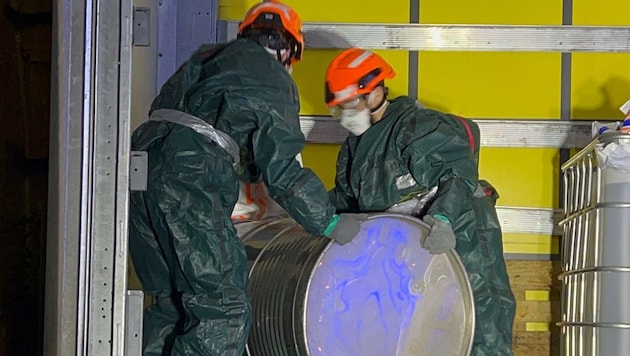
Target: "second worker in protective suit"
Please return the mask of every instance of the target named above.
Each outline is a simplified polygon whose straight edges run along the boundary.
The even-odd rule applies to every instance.
[[[511,355],[512,335],[515,301],[510,285],[503,254],[501,230],[494,206],[498,195],[489,183],[478,180],[479,128],[474,122],[455,116],[423,108],[414,98],[403,96],[388,101],[384,80],[395,77],[395,71],[378,55],[369,51],[353,48],[344,51],[331,62],[326,73],[326,102],[332,114],[350,133],[340,150],[337,162],[335,186],[329,193],[338,212],[371,212],[384,211],[421,192],[437,187],[437,194],[428,204],[423,220],[430,226],[430,232],[421,244],[433,254],[443,253],[454,248],[465,266],[473,290],[476,312],[476,323],[472,355]]]
[[[245,249],[230,219],[239,192],[238,181],[257,182],[261,176],[271,196],[309,233],[328,236],[340,243],[348,242],[359,230],[359,216],[336,214],[322,183],[312,171],[301,167],[295,158],[306,142],[299,125],[299,100],[296,86],[290,75],[291,68],[301,58],[304,44],[300,18],[290,7],[276,1],[267,1],[251,7],[238,29],[238,39],[225,44],[203,46],[168,80],[152,103],[150,118],[133,133],[132,150],[148,152],[146,191],[132,191],[130,201],[130,253],[144,292],[156,300],[144,314],[143,355],[242,355],[251,325],[251,306],[248,290],[248,266]]]

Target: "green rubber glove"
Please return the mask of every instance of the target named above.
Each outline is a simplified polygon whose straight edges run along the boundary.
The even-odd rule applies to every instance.
[[[369,214],[364,214],[342,213],[342,214],[334,216],[324,235],[334,240],[341,245],[344,245],[352,241],[360,231],[360,226],[361,222],[367,220]]]
[[[456,244],[456,241],[454,233],[450,223],[447,218],[441,215],[437,215],[431,216],[427,215],[423,217],[423,221],[430,225],[431,230],[421,243],[424,248],[428,250],[432,254],[441,254],[455,248]]]

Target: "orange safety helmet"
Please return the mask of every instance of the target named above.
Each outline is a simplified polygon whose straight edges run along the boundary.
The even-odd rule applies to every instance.
[[[290,63],[282,63],[285,64],[294,64],[301,59],[304,48],[304,39],[301,19],[297,12],[288,6],[277,0],[267,0],[251,7],[238,27],[238,37],[242,37],[249,38],[258,42],[262,45],[277,50],[288,48],[291,51],[290,56]],[[272,34],[268,32],[260,31],[264,29],[278,31]],[[272,38],[278,33],[283,37],[291,37],[289,38]]]
[[[331,107],[335,106],[356,96],[368,94],[376,88],[380,83],[386,79],[390,79],[395,77],[395,72],[391,66],[379,55],[370,51],[358,48],[351,48],[344,51],[340,54],[332,61],[327,69],[325,87],[325,100],[327,105]]]

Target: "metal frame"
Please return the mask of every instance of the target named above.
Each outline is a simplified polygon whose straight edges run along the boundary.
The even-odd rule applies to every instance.
[[[537,52],[630,52],[630,44],[627,40],[630,35],[630,28],[626,27],[555,26],[440,25],[388,24],[332,24],[310,23],[304,27],[311,35],[307,39],[309,48],[338,48],[340,44],[377,49],[435,50],[446,51],[499,51],[503,52],[514,51]]]
[[[82,114],[83,86],[73,84],[73,78],[83,78],[85,9],[85,1],[59,1],[54,3],[52,63],[51,118],[50,128],[49,189],[47,230],[45,318],[44,339],[44,355],[73,355],[77,353],[78,322],[76,312],[78,305],[77,294],[79,286],[78,275],[65,272],[69,270],[77,271],[81,217],[79,213],[81,195],[80,190],[75,188],[81,186],[82,167],[75,162],[80,162],[82,154],[80,143],[82,132],[82,124],[80,120],[70,120],[71,117],[79,118]]]
[[[599,328],[608,328],[625,329],[630,328],[630,323],[604,321],[600,310],[605,274],[626,273],[630,272],[630,268],[626,266],[610,265],[601,249],[604,238],[602,227],[606,218],[606,209],[630,209],[630,202],[610,202],[604,200],[605,177],[596,152],[598,145],[613,142],[630,140],[627,135],[611,133],[603,135],[592,142],[561,166],[564,182],[564,219],[559,222],[564,231],[564,237],[562,245],[562,273],[557,277],[563,281],[562,296],[562,321],[555,323],[562,328],[561,346],[563,354],[576,355],[594,355],[598,353],[601,342]]]
[[[49,207],[49,227],[47,255],[47,284],[44,353],[48,355],[125,355],[124,327],[126,320],[125,306],[127,291],[127,218],[128,195],[130,98],[132,28],[132,0],[109,2],[94,0],[81,1],[70,0],[56,3],[54,16],[53,89],[51,132],[51,157]]]
[[[306,47],[314,49],[341,49],[355,46],[372,49],[395,49],[415,51],[493,51],[508,52],[512,51],[527,52],[630,52],[630,27],[572,26],[521,26],[499,25],[443,25],[421,24],[390,24],[328,23],[309,22],[304,24],[304,28]],[[230,40],[236,37],[237,21],[219,21],[219,40]]]
[[[535,120],[520,119],[510,120],[488,119],[473,119],[480,126],[481,136],[481,146],[487,147],[570,148],[583,148],[591,142],[591,121],[585,121]],[[327,116],[301,116],[301,129],[309,143],[319,143],[342,144],[347,136],[347,131],[340,126],[338,122]]]
[[[125,329],[125,356],[142,356],[143,314],[144,294],[142,291],[130,290],[127,292],[126,309],[127,311]]]

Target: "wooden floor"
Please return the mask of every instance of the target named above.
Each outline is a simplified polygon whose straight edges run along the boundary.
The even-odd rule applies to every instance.
[[[511,284],[517,304],[514,327],[513,347],[515,356],[538,356],[559,355],[559,329],[554,323],[560,320],[561,301],[561,285],[557,277],[560,271],[560,261],[522,261],[512,260],[507,262],[507,266]]]

